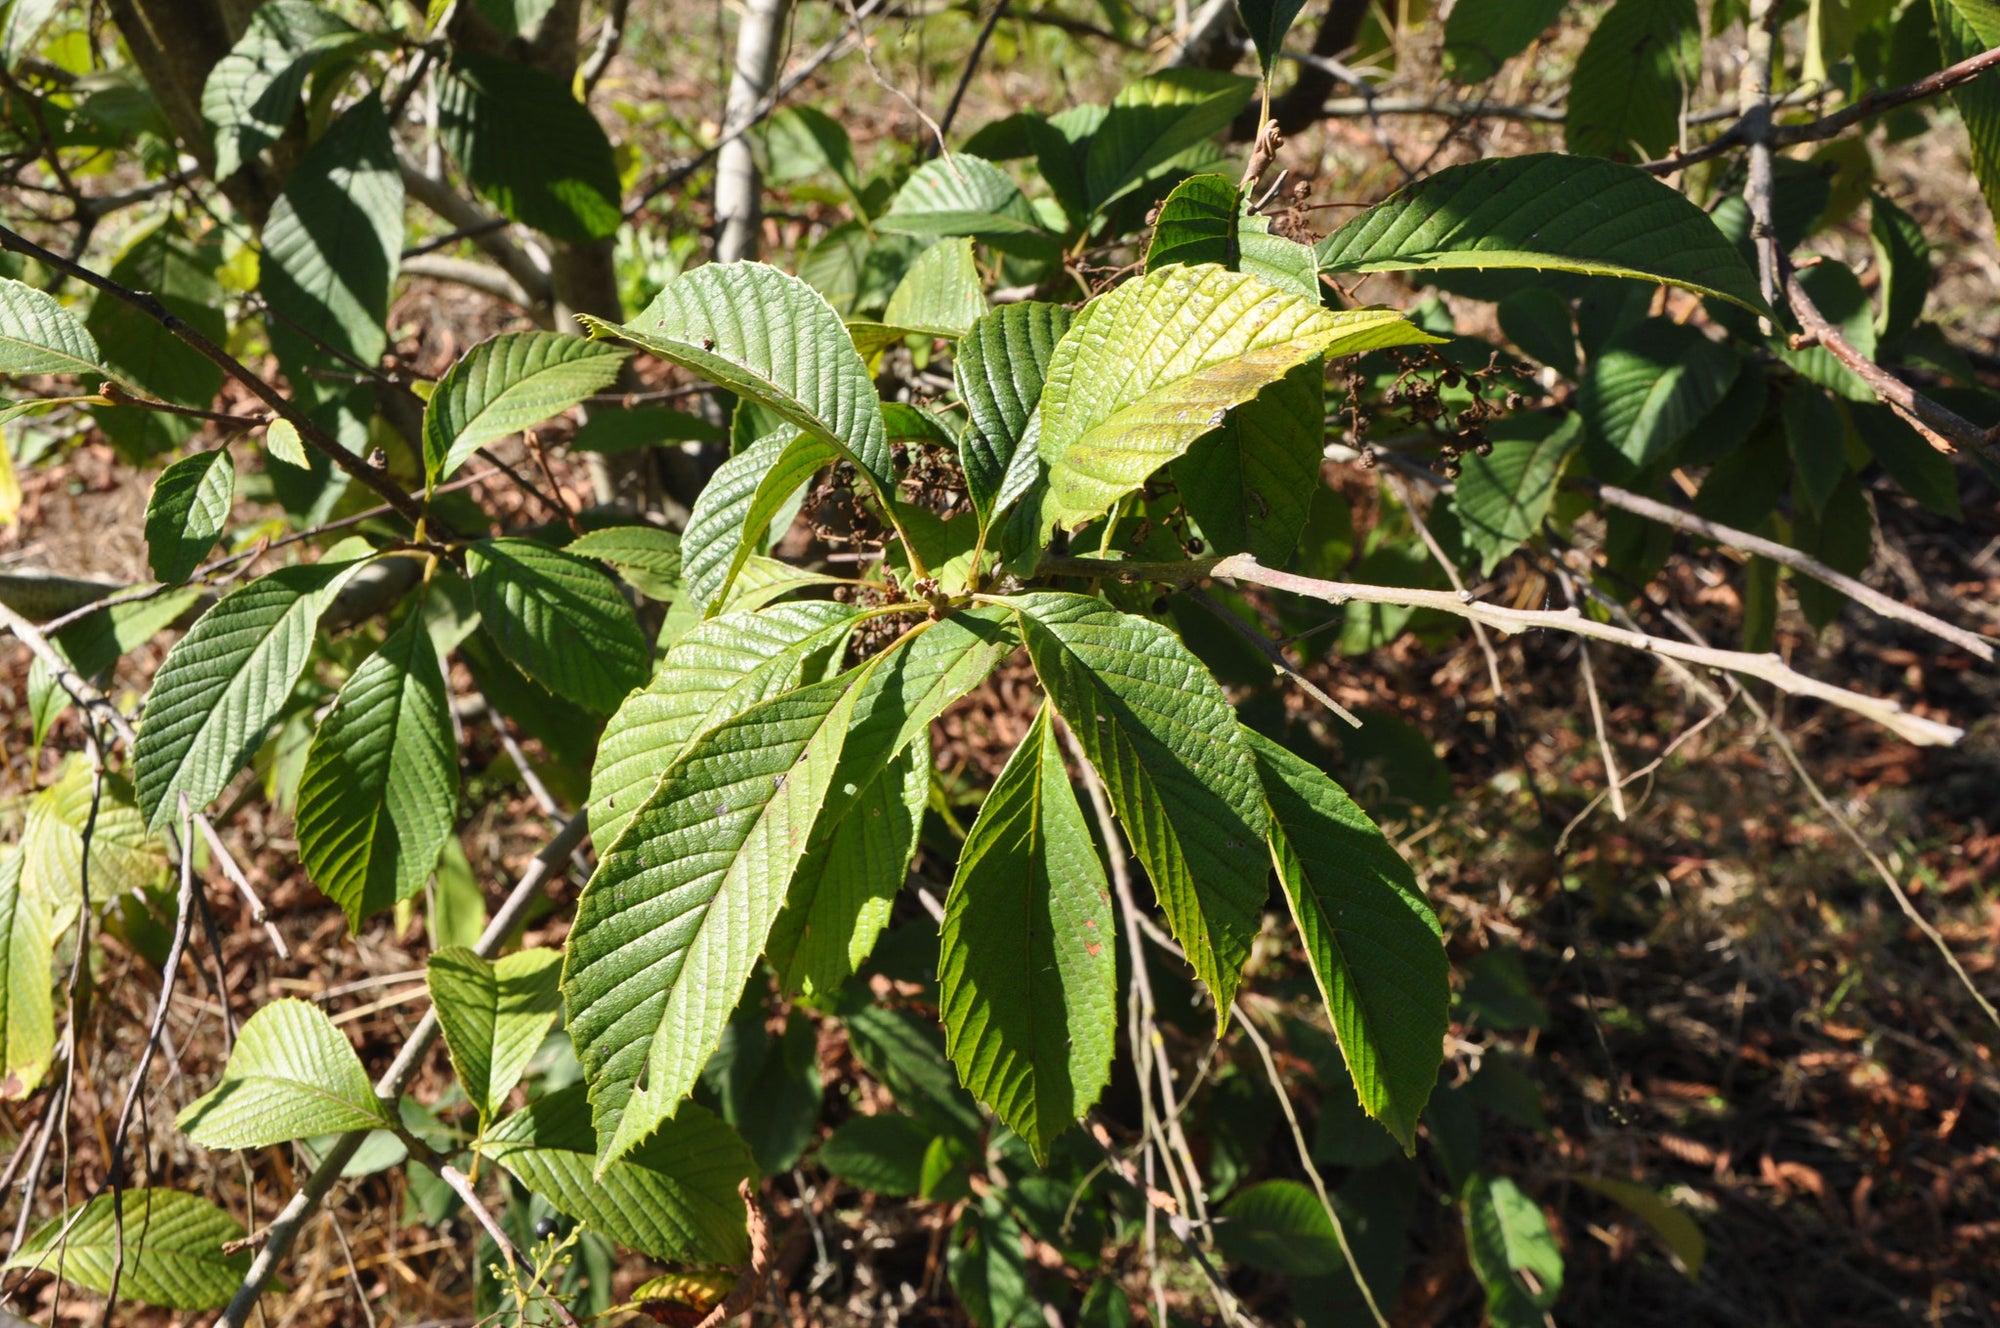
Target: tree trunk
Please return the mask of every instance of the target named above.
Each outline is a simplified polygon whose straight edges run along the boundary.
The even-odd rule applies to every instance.
[[[761,177],[750,142],[740,130],[752,122],[773,85],[791,0],[749,0],[738,32],[734,71],[726,98],[723,132],[728,137],[718,153],[715,205],[717,239],[715,257],[719,263],[754,259],[759,252],[761,224]]]

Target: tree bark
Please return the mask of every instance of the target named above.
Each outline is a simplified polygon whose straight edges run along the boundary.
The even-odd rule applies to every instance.
[[[734,70],[726,98],[723,132],[728,137],[718,155],[715,203],[717,262],[753,260],[759,252],[761,224],[761,177],[748,136],[734,132],[754,119],[774,81],[791,0],[749,0],[737,37]]]

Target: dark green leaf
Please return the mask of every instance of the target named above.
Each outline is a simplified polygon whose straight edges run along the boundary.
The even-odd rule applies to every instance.
[[[146,510],[145,527],[149,562],[156,577],[164,583],[184,582],[211,550],[228,519],[234,492],[234,468],[226,448],[196,453],[168,467],[157,480]]]
[[[439,133],[447,150],[477,190],[511,218],[563,241],[584,244],[612,235],[622,222],[621,189],[612,146],[594,117],[559,78],[527,65],[462,50],[454,53],[438,94]]]
[[[1567,102],[1566,147],[1575,154],[1631,160],[1635,151],[1648,159],[1661,156],[1678,141],[1680,113],[1686,91],[1699,83],[1701,30],[1694,0],[1619,0],[1596,24],[1572,74]]]
[[[298,107],[308,74],[325,57],[369,43],[371,39],[339,17],[305,0],[271,0],[254,10],[241,36],[209,73],[201,93],[201,115],[215,128],[215,180],[225,180],[281,137]]]
[[[1300,1277],[1325,1276],[1343,1271],[1345,1264],[1336,1232],[1315,1192],[1293,1180],[1270,1180],[1248,1187],[1232,1197],[1217,1213],[1216,1236],[1224,1254],[1231,1260],[1268,1272]]]
[[[1990,71],[1954,89],[1952,94],[1970,141],[1973,168],[1992,215],[2000,215],[2000,76]],[[2000,5],[1993,0],[1933,0],[1938,41],[1943,63],[1952,65],[2000,45]]]
[[[1700,209],[1676,191],[1634,167],[1555,154],[1531,154],[1450,167],[1409,186],[1349,222],[1318,246],[1322,271],[1363,271],[1520,268],[1620,277],[1674,284],[1727,299],[1757,313],[1764,309],[1755,276],[1741,254]]]
[[[1458,83],[1481,84],[1498,73],[1504,62],[1525,49],[1560,17],[1565,0],[1478,0],[1453,6],[1445,21],[1443,55],[1446,74]]]
[[[814,1023],[796,1010],[787,1015],[782,1032],[774,1035],[766,1028],[766,1013],[761,999],[747,1000],[727,1024],[716,1051],[702,1071],[702,1081],[714,1096],[722,1115],[749,1146],[760,1172],[768,1176],[789,1172],[811,1140],[822,1099],[817,1054],[817,1032]],[[764,983],[753,980],[752,997],[762,996]]]
[[[144,1304],[190,1312],[212,1310],[225,1305],[248,1270],[252,1255],[248,1250],[225,1254],[224,1246],[243,1237],[242,1225],[217,1206],[195,1195],[166,1189],[127,1189],[120,1194],[100,1193],[78,1212],[58,1214],[28,1236],[4,1267],[43,1270],[97,1293],[109,1296],[115,1282],[119,1296]]]
[[[1102,863],[1072,787],[1046,704],[988,794],[963,848],[945,906],[939,958],[940,1008],[949,1053],[965,1086],[1029,1144],[1038,1162],[1046,1163],[1052,1142],[1094,1105],[1107,1082],[1117,1029],[1114,922]]]
[[[312,880],[346,912],[352,932],[368,917],[420,892],[431,873],[456,818],[458,785],[457,746],[445,681],[420,612],[411,612],[342,686],[334,707],[320,725],[308,753],[298,795],[297,826],[300,859]]]
[[[124,382],[164,401],[200,409],[210,407],[223,382],[223,370],[169,331],[147,313],[122,300],[106,296],[94,302],[85,326],[98,343],[104,363]],[[150,293],[192,329],[219,345],[227,339],[227,320],[216,272],[222,261],[222,246],[214,234],[195,241],[170,220],[144,232],[125,250],[108,275],[123,286]],[[199,421],[179,415],[132,406],[95,407],[92,414],[125,455],[140,459],[178,446],[194,433]]]
[[[1271,809],[1271,851],[1363,1108],[1389,1128],[1406,1149],[1413,1149],[1417,1121],[1437,1077],[1448,1020],[1449,976],[1439,927],[1407,864],[1374,824],[1323,772],[1261,735],[1245,729]]]
[[[852,1117],[838,1126],[817,1153],[818,1162],[833,1176],[860,1189],[888,1197],[911,1197],[919,1193],[924,1152],[934,1136],[930,1129],[912,1117],[891,1112],[876,1115]]]
[[[543,947],[521,950],[491,962],[468,948],[454,947],[433,952],[426,964],[426,981],[458,1080],[485,1125],[495,1119],[541,1045],[560,1010],[559,977],[560,953]]]
[[[685,1104],[642,1143],[619,1159],[599,1163],[584,1086],[577,1085],[545,1095],[490,1130],[479,1149],[556,1208],[629,1248],[659,1260],[725,1267],[743,1262],[749,1253],[744,1211],[736,1185],[755,1174],[748,1150],[727,1125],[698,1104]]]
[[[133,753],[136,791],[150,829],[157,830],[179,817],[177,794],[185,793],[194,809],[205,807],[248,760],[287,701],[309,657],[318,617],[345,579],[362,564],[329,554],[321,563],[282,568],[231,592],[200,618],[170,652],[155,677]]]
[[[1487,433],[1493,444],[1491,455],[1465,454],[1452,502],[1467,548],[1478,555],[1483,575],[1490,576],[1501,560],[1538,532],[1554,498],[1558,477],[1581,432],[1581,416],[1569,415],[1558,424],[1542,416],[1514,416],[1490,426]]]
[[[1150,272],[1171,264],[1215,264],[1233,270],[1240,266],[1237,235],[1241,211],[1240,193],[1226,176],[1215,174],[1194,175],[1176,185],[1160,206],[1145,259],[1145,270]]]
[[[1795,382],[1783,395],[1781,411],[1788,448],[1793,461],[1798,493],[1814,513],[1823,513],[1834,490],[1848,475],[1845,417],[1839,403],[1812,384]]]
[[[1140,78],[1122,88],[1090,138],[1084,160],[1084,184],[1092,208],[1098,211],[1138,186],[1142,180],[1186,150],[1210,138],[1233,121],[1255,95],[1256,81],[1226,72],[1172,68]]]
[[[1593,469],[1621,483],[1666,457],[1727,392],[1741,368],[1739,356],[1693,327],[1654,317],[1622,333],[1592,359],[1583,376],[1578,401]]]
[[[334,357],[346,356],[372,367],[386,347],[385,321],[404,238],[403,189],[386,116],[380,98],[372,93],[333,121],[292,173],[262,232],[259,289],[271,312],[266,324],[274,351],[296,381],[307,365],[350,368]]]
[[[645,681],[648,664],[647,646],[630,606],[605,574],[587,561],[526,539],[503,538],[479,541],[467,551],[468,574],[484,626],[510,660],[542,685],[602,715],[615,711],[627,692]]]
[[[1076,594],[1037,593],[1006,601],[1020,613],[1023,639],[1046,692],[1101,776],[1132,847],[1147,870],[1175,936],[1217,1001],[1218,1025],[1224,1023],[1269,893],[1269,871],[1255,851],[1270,822],[1253,757],[1220,686],[1167,628]]]
[[[1267,565],[1282,566],[1296,549],[1320,483],[1326,433],[1324,417],[1324,358],[1304,361],[1230,413],[1222,426],[1196,441],[1186,454],[1172,461],[1172,474],[1190,514],[1214,554],[1248,551]]]
[[[545,421],[613,383],[628,350],[570,335],[533,331],[504,333],[476,345],[452,365],[436,385],[423,414],[423,446],[427,485],[436,485],[452,475],[479,447]]]
[[[1239,13],[1257,51],[1265,78],[1269,79],[1274,69],[1286,35],[1304,6],[1304,0],[1236,0]]]
[[[1932,273],[1929,242],[1915,219],[1878,192],[1871,193],[1870,232],[1880,280],[1879,284],[1880,304],[1874,323],[1879,339],[1892,342],[1909,333],[1920,319],[1930,291]]]
[[[1054,349],[1070,326],[1072,314],[1060,305],[1036,302],[1024,302],[1000,307],[977,321],[955,348],[954,377],[969,418],[960,451],[970,498],[982,522],[990,523],[995,512],[1020,495],[1034,478],[1032,465],[1025,479],[1009,486],[1016,457],[1025,451],[1028,462],[1034,459],[1030,428]]]
[[[1888,407],[1880,404],[1847,403],[1849,419],[1869,451],[1903,491],[1927,509],[1955,520],[1961,515],[1957,476],[1950,457],[1932,447]]]

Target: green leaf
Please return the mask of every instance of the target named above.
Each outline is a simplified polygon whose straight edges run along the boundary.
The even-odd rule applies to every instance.
[[[780,175],[776,162],[788,158],[796,164],[793,178],[821,169],[834,177],[852,208],[865,219],[869,214],[864,195],[864,185],[856,162],[850,136],[837,120],[817,108],[802,105],[782,107],[771,115],[765,128],[767,149],[773,160],[773,176]]]
[[[576,1085],[541,1097],[488,1132],[479,1149],[559,1210],[624,1246],[661,1261],[726,1266],[746,1262],[750,1249],[737,1184],[755,1175],[749,1151],[729,1127],[702,1106],[685,1104],[644,1142],[620,1159],[597,1158],[584,1086]]]
[[[1564,142],[1571,153],[1629,160],[1635,150],[1647,158],[1658,158],[1677,142],[1685,91],[1699,82],[1701,29],[1694,0],[1620,0],[1596,23],[1571,75]]]
[[[1095,1104],[1107,1083],[1117,1030],[1116,951],[1109,887],[1065,765],[1046,704],[990,790],[963,846],[945,906],[939,954],[940,1015],[961,1083],[1028,1143],[1038,1163],[1046,1164],[1052,1142]]]
[[[1443,57],[1446,74],[1460,84],[1481,84],[1496,74],[1504,62],[1523,51],[1560,17],[1566,0],[1511,0],[1501,3],[1474,3],[1455,5],[1445,20]]]
[[[1282,566],[1296,549],[1320,481],[1326,431],[1324,417],[1324,360],[1316,357],[1296,367],[1231,413],[1221,426],[1202,437],[1172,463],[1172,474],[1188,511],[1214,554],[1248,551],[1267,565]]]
[[[372,367],[386,348],[385,321],[404,238],[403,189],[385,112],[378,95],[369,94],[333,122],[294,169],[263,230],[258,289],[272,312],[266,324],[274,351],[295,378],[306,365],[339,364],[320,345]]]
[[[1568,1179],[1609,1199],[1637,1217],[1659,1237],[1684,1275],[1693,1283],[1698,1283],[1706,1255],[1706,1243],[1700,1227],[1686,1211],[1648,1186],[1629,1182],[1572,1173]]]
[[[1847,409],[1851,424],[1870,452],[1903,491],[1928,510],[1956,520],[1961,514],[1957,476],[1950,457],[1936,450],[1888,407],[1880,404],[1847,403]]]
[[[646,524],[624,524],[587,532],[566,546],[565,552],[605,563],[617,569],[631,585],[650,598],[661,600],[673,598],[679,591],[682,568],[681,536],[674,532]]]
[[[891,1112],[850,1118],[837,1127],[816,1154],[819,1164],[836,1178],[865,1191],[888,1197],[912,1197],[920,1192],[923,1156],[934,1132],[911,1116]]]
[[[813,827],[806,857],[795,874],[783,913],[773,926],[766,952],[791,989],[830,992],[870,951],[909,862],[909,839],[921,818],[928,793],[918,791],[915,766],[896,767],[900,757],[911,748],[928,749],[929,726],[945,709],[983,682],[1014,647],[1006,610],[980,605],[924,625],[881,662],[863,686],[830,790]],[[899,788],[901,809],[891,806]]]
[[[1070,312],[1058,304],[1024,302],[1000,307],[977,321],[955,347],[954,378],[969,421],[959,449],[971,501],[983,524],[990,524],[995,512],[1020,495],[1034,477],[1035,448],[1030,437],[1030,421],[1038,405],[1051,356],[1072,321]],[[1011,487],[1008,483],[1017,456],[1029,463],[1027,477]]]
[[[206,806],[249,759],[288,700],[309,658],[318,618],[345,580],[363,564],[330,553],[320,563],[282,568],[231,592],[204,614],[170,651],[155,677],[133,752],[136,792],[149,829],[156,831],[179,817],[177,794],[185,793],[195,810]]]
[[[319,889],[342,908],[354,933],[366,918],[420,892],[435,867],[456,816],[459,770],[449,697],[437,655],[420,611],[411,611],[349,678],[314,736],[299,785],[296,827],[300,862]]]
[[[1464,454],[1452,501],[1467,547],[1479,556],[1482,575],[1490,576],[1501,560],[1539,532],[1556,494],[1557,480],[1581,432],[1581,416],[1568,415],[1559,424],[1541,416],[1512,416],[1488,427],[1493,446],[1490,455]]]
[[[477,191],[512,219],[562,241],[585,244],[613,235],[622,222],[621,189],[613,147],[592,113],[573,97],[567,83],[532,66],[459,49],[453,53],[438,93],[439,132],[443,145]]]
[[[1345,1272],[1346,1265],[1335,1230],[1315,1192],[1295,1180],[1270,1180],[1241,1189],[1221,1207],[1215,1229],[1218,1243],[1229,1260],[1268,1272],[1294,1277],[1325,1277]]]
[[[1870,194],[1870,234],[1879,277],[1880,306],[1873,325],[1880,341],[1893,341],[1909,333],[1921,317],[1930,290],[1932,275],[1929,243],[1917,221],[1877,191]]]
[[[870,1075],[888,1089],[901,1109],[919,1118],[936,1136],[949,1136],[951,1142],[963,1145],[978,1139],[986,1124],[974,1100],[963,1090],[946,1055],[943,1036],[934,1020],[917,1016],[910,1011],[871,1004],[843,1016],[853,1052]]]
[[[876,389],[840,318],[822,296],[801,281],[762,263],[702,265],[670,282],[635,321],[622,326],[585,317],[593,335],[620,338],[763,405],[816,438],[839,446],[883,495],[894,493],[895,477]]]
[[[1118,287],[1086,305],[1052,355],[1041,399],[1040,457],[1048,466],[1048,497],[1043,519],[1072,529],[1098,516],[1225,419],[1227,412],[1312,357],[1433,340],[1392,310],[1329,311],[1298,295],[1284,293],[1252,277],[1206,265],[1163,269]]]
[[[1850,576],[1859,576],[1867,567],[1874,551],[1875,527],[1873,512],[1857,480],[1851,473],[1843,477],[1827,499],[1822,513],[1806,505],[1796,505],[1793,514],[1792,544],[1801,551]],[[1815,630],[1823,629],[1843,612],[1848,598],[1841,592],[1814,579],[1798,577],[1793,582],[1800,609]]]
[[[226,447],[197,453],[169,466],[156,481],[144,518],[149,562],[157,579],[174,584],[185,581],[211,550],[229,518],[234,489],[234,469]]]
[[[23,858],[21,887],[39,897],[48,911],[49,934],[60,938],[74,923],[83,904],[84,831],[90,827],[89,873],[93,907],[99,909],[121,894],[144,894],[163,884],[168,868],[161,846],[149,840],[146,823],[134,801],[131,784],[119,773],[107,771],[94,791],[91,763],[79,753],[66,759],[55,781],[30,801],[20,842]]]
[[[0,373],[13,375],[54,374],[88,377],[105,375],[98,346],[76,317],[46,293],[11,278],[0,278]]]
[[[274,420],[267,426],[264,443],[266,452],[271,458],[304,471],[312,466],[311,459],[305,451],[302,439],[297,428],[291,421],[280,418]]]
[[[1330,272],[1472,269],[1531,269],[1618,277],[1672,284],[1731,301],[1753,312],[1768,312],[1745,258],[1702,210],[1676,191],[1634,167],[1613,162],[1551,154],[1530,154],[1449,167],[1409,186],[1347,223],[1318,246],[1321,269]]]
[[[843,455],[838,445],[809,434],[794,435],[789,429],[759,441],[722,464],[697,498],[682,540],[686,596],[703,612],[712,612],[726,599],[737,574],[762,542],[763,535],[817,472]]]
[[[749,612],[729,613],[696,626],[672,646],[648,684],[631,694],[607,724],[599,743],[591,778],[589,817],[593,843],[602,851],[612,845],[668,767],[697,735],[755,704],[818,678],[805,676],[840,649],[857,618],[855,608],[821,600]]]
[[[1461,1198],[1469,1259],[1476,1275],[1487,1290],[1487,1315],[1494,1328],[1538,1328],[1558,1298],[1563,1283],[1564,1263],[1542,1210],[1509,1179],[1476,1174],[1468,1179]],[[1534,1279],[1532,1283],[1522,1276],[1524,1272]]]
[[[1054,258],[1060,254],[1060,240],[1043,227],[1039,215],[1017,185],[999,167],[977,156],[962,152],[924,162],[906,181],[875,225],[884,233],[924,237],[969,236],[1005,252],[1029,258]]]
[[[106,295],[94,301],[84,325],[98,345],[103,362],[125,383],[167,402],[197,408],[209,407],[223,384],[223,370],[138,307]],[[219,344],[227,340],[228,323],[217,273],[223,258],[218,235],[192,239],[171,219],[145,230],[123,252],[108,274],[112,281],[150,294],[191,329]],[[177,447],[194,433],[200,422],[184,416],[132,406],[102,406],[91,413],[122,453],[140,459]]]
[[[285,998],[261,1006],[243,1025],[217,1087],[183,1109],[175,1121],[181,1130],[206,1147],[221,1149],[260,1147],[309,1137],[396,1125],[389,1111],[376,1096],[353,1046],[322,1010],[307,1001]]]
[[[1577,371],[1576,334],[1569,301],[1556,291],[1541,285],[1532,285],[1510,293],[1498,302],[1495,311],[1504,334],[1524,352],[1566,377],[1575,378]]]
[[[483,1125],[496,1118],[545,1038],[560,1010],[560,953],[549,948],[529,948],[491,962],[467,948],[453,947],[433,952],[426,964],[427,983],[455,1072]]]
[[[596,410],[570,439],[570,450],[616,455],[668,443],[691,441],[723,443],[727,441],[727,431],[694,414],[662,406],[644,406],[626,410]]]
[[[216,1309],[227,1303],[248,1271],[252,1252],[224,1253],[225,1244],[243,1238],[243,1227],[227,1213],[197,1195],[165,1189],[130,1189],[96,1196],[78,1213],[58,1214],[31,1234],[4,1267],[40,1269],[102,1295],[109,1295],[115,1281],[120,1298],[169,1309],[192,1312]]]
[[[1263,75],[1267,80],[1272,76],[1285,38],[1304,6],[1304,0],[1237,0],[1237,7],[1245,28],[1249,33],[1258,52]]]
[[[1176,185],[1159,207],[1144,264],[1148,273],[1172,264],[1193,265],[1215,264],[1235,271],[1239,265],[1238,232],[1242,209],[1240,193],[1225,175],[1215,174],[1194,175]]]
[[[1312,247],[1293,239],[1268,233],[1268,221],[1261,217],[1245,217],[1238,228],[1237,241],[1240,248],[1240,270],[1286,292],[1317,302],[1323,299],[1317,257]]]
[[[890,917],[894,899],[904,884],[918,841],[931,783],[930,744],[926,733],[918,737],[856,794],[848,811],[825,825],[818,825],[793,880],[786,906],[773,926],[765,955],[787,989],[814,998],[832,993],[865,962]]]
[[[2000,216],[2000,78],[1989,71],[1954,89],[1952,95],[1966,129],[1970,145],[1973,170],[1993,216]],[[1942,63],[1952,65],[2000,45],[2000,5],[1991,0],[1932,0]]]
[[[1789,451],[1794,464],[1797,491],[1815,514],[1823,514],[1832,493],[1848,475],[1846,419],[1838,402],[1810,383],[1794,382],[1783,395],[1780,412]]]
[[[976,1328],[1024,1328],[1040,1319],[1040,1299],[1028,1278],[1021,1226],[999,1195],[990,1192],[977,1203],[967,1205],[959,1217],[947,1255],[947,1271],[960,1307]]]
[[[1255,80],[1221,71],[1193,69],[1168,69],[1140,78],[1122,88],[1089,141],[1084,160],[1084,186],[1092,208],[1097,211],[1134,189],[1156,169],[1225,128],[1247,106],[1257,87]]]
[[[1049,700],[1069,726],[1102,779],[1134,851],[1146,868],[1176,938],[1217,1002],[1218,1028],[1224,1024],[1269,893],[1269,871],[1255,851],[1270,822],[1252,753],[1240,735],[1230,702],[1210,674],[1167,628],[1074,593],[1036,593],[1002,601],[1019,612],[1023,638]]]
[[[282,136],[298,106],[308,74],[325,58],[372,43],[372,39],[329,11],[303,0],[271,0],[257,8],[231,50],[210,70],[201,95],[201,113],[213,128],[216,159],[213,179],[226,180]]]
[[[839,759],[859,684],[877,664],[873,661],[846,674],[762,701],[701,734],[682,752],[601,859],[578,903],[563,974],[568,1027],[590,1085],[593,1118],[601,1146],[599,1170],[623,1156],[673,1113],[696,1081],[769,934]]]
[[[703,1086],[712,1093],[724,1118],[746,1142],[761,1174],[772,1177],[790,1171],[812,1138],[823,1100],[818,1065],[817,1030],[814,1022],[795,1009],[787,1013],[781,1032],[774,1034],[767,1028],[762,983],[753,982],[746,999],[729,1021],[716,1050],[702,1071]]]
[[[1865,358],[1876,358],[1875,313],[1868,296],[1852,270],[1836,260],[1827,259],[1796,273],[1798,282],[1827,321],[1840,329],[1852,346]],[[1801,375],[1854,402],[1873,402],[1878,399],[1867,383],[1822,345],[1815,344],[1796,351],[1781,343],[1781,354]]]
[[[1270,805],[1272,855],[1363,1108],[1389,1128],[1407,1150],[1413,1150],[1416,1125],[1441,1064],[1450,1000],[1449,974],[1439,926],[1404,859],[1342,789],[1318,769],[1263,736],[1245,728]]]
[[[911,266],[891,296],[883,313],[883,322],[890,327],[952,338],[961,337],[987,310],[984,291],[973,256],[972,239],[958,238],[927,247]]]
[[[467,550],[467,565],[474,596],[485,627],[508,658],[548,689],[602,715],[614,712],[627,693],[645,681],[648,659],[646,642],[630,606],[604,572],[585,560],[526,539],[501,538],[478,541]]]
[[[1741,370],[1741,358],[1693,327],[1657,317],[1632,326],[1595,355],[1583,374],[1578,399],[1594,469],[1620,483],[1667,456],[1723,398]]]
[[[436,385],[423,414],[423,445],[427,485],[435,486],[453,474],[479,447],[542,422],[609,386],[616,378],[629,350],[564,334],[532,331],[501,334],[478,344],[456,361]]]
[[[0,1099],[20,1101],[35,1091],[48,1070],[55,1046],[53,983],[54,936],[46,900],[23,883],[23,852],[11,850],[0,851],[0,970],[0,1059]]]

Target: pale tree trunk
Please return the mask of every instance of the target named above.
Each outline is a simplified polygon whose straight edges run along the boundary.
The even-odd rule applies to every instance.
[[[716,240],[715,259],[722,263],[756,258],[760,248],[762,180],[751,145],[743,130],[755,120],[774,83],[791,0],[748,0],[737,38],[734,70],[726,98],[723,131],[726,140],[718,153],[715,200]]]

